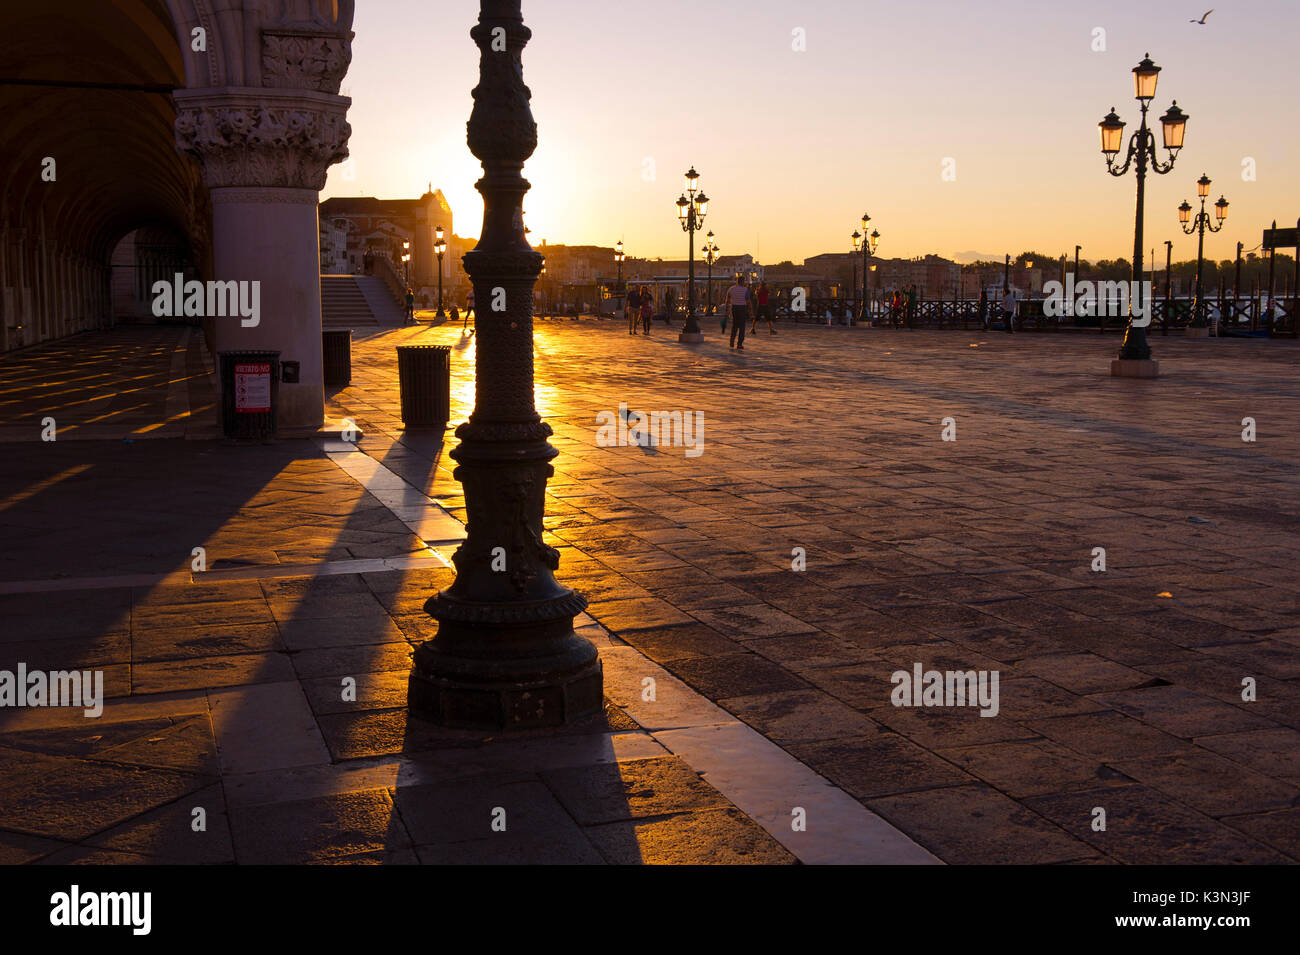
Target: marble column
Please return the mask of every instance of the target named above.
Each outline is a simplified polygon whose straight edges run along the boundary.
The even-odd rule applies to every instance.
[[[213,221],[213,280],[260,283],[260,313],[258,325],[245,328],[239,315],[214,319],[216,350],[279,350],[280,360],[300,362],[300,381],[280,384],[278,426],[281,436],[309,434],[321,427],[324,411],[317,205],[329,165],[347,157],[347,98],[310,90],[285,91],[261,88],[223,88],[177,91],[176,141],[179,149],[197,157],[211,198]]]

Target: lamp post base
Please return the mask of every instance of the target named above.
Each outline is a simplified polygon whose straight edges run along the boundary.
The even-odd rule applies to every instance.
[[[1110,370],[1111,377],[1148,378],[1158,378],[1158,361],[1151,359],[1126,359],[1116,358],[1111,361]]]
[[[417,648],[408,684],[408,708],[413,712],[446,728],[491,731],[523,730],[567,725],[603,709],[603,670],[594,645],[571,632],[548,656],[511,659],[492,659],[456,656],[440,651],[436,637]]]

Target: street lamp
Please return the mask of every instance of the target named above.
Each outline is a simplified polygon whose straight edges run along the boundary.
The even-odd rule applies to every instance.
[[[710,316],[714,314],[712,292],[712,268],[717,259],[718,248],[714,242],[714,233],[710,230],[706,236],[706,240],[702,251],[703,257],[708,267],[707,292],[707,312]]]
[[[626,301],[622,275],[623,264],[625,257],[623,240],[621,238],[616,245],[615,250],[615,260],[617,264],[617,271],[616,299],[620,301],[624,310],[626,307]]]
[[[1195,287],[1192,308],[1191,328],[1203,328],[1207,324],[1202,299],[1202,279],[1204,235],[1207,230],[1214,233],[1222,230],[1229,203],[1222,195],[1214,205],[1216,224],[1212,222],[1205,207],[1211,181],[1204,173],[1196,182],[1201,209],[1192,217],[1193,208],[1185,199],[1178,207],[1179,220],[1185,234],[1191,235],[1195,232],[1198,236],[1198,248]]]
[[[708,197],[698,188],[699,176],[693,166],[685,173],[685,191],[676,203],[682,228],[689,235],[688,250],[688,317],[685,325],[679,336],[679,342],[700,342],[704,340],[695,313],[694,278],[694,234],[702,225],[707,212]]]
[[[558,451],[547,440],[553,431],[537,412],[534,385],[533,291],[544,257],[529,247],[523,231],[521,203],[530,186],[520,173],[537,145],[537,132],[521,70],[521,53],[531,36],[521,17],[520,0],[480,0],[480,16],[470,33],[479,49],[479,79],[467,132],[470,151],[481,160],[485,173],[475,186],[483,194],[483,225],[478,245],[463,258],[479,304],[501,298],[502,310],[483,309],[474,359],[474,410],[455,432],[461,443],[449,453],[456,466],[452,476],[463,485],[467,518],[466,537],[453,556],[455,581],[429,598],[424,608],[438,623],[436,636],[415,648],[407,706],[443,725],[486,733],[566,724],[602,711],[602,668],[595,646],[573,630],[574,618],[588,606],[585,598],[555,580],[561,554],[543,536],[548,483]]]
[[[1131,276],[1134,293],[1129,296],[1129,320],[1122,345],[1117,356],[1120,360],[1150,360],[1151,352],[1144,325],[1134,325],[1133,299],[1142,277],[1145,181],[1148,165],[1155,173],[1166,174],[1172,170],[1178,152],[1183,145],[1187,116],[1177,105],[1176,100],[1160,119],[1164,146],[1169,153],[1168,162],[1161,164],[1157,154],[1154,136],[1148,126],[1147,114],[1155,91],[1160,68],[1151,61],[1148,53],[1133,70],[1135,94],[1141,108],[1141,124],[1130,140],[1125,161],[1120,166],[1116,160],[1121,147],[1125,123],[1118,116],[1113,107],[1099,124],[1101,147],[1110,175],[1118,177],[1125,175],[1136,159],[1137,190],[1136,195],[1134,250]],[[1112,366],[1112,373],[1119,373],[1117,366]]]
[[[435,228],[435,241],[433,249],[438,259],[438,273],[439,285],[437,319],[445,318],[443,306],[443,257],[447,247],[444,237],[444,230],[440,225]]]
[[[402,245],[403,251],[401,259],[404,265],[405,284],[409,289],[410,283],[409,269],[410,255],[410,241],[403,241]]]
[[[867,231],[871,217],[864,213],[861,219],[861,233],[856,230],[851,237],[853,241],[853,248],[855,252],[861,251],[862,261],[862,276],[860,309],[858,315],[865,322],[867,318],[867,308],[866,304],[868,291],[867,281],[868,275],[868,258],[875,253],[879,239],[880,232],[873,230],[869,235]],[[856,259],[854,265],[854,287],[857,288]]]
[[[857,254],[862,246],[866,244],[861,242],[863,236],[856,229],[851,235],[853,257],[852,258],[853,278],[850,295],[855,294],[858,286],[857,275]],[[852,321],[852,315],[849,320]]]

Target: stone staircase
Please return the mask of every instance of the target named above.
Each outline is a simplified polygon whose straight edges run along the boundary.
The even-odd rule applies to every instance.
[[[367,328],[400,326],[403,321],[403,310],[394,301],[382,279],[374,276],[352,275],[321,275],[322,324],[324,328]]]

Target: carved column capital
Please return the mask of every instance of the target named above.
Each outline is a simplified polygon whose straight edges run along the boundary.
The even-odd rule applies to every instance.
[[[178,91],[174,94],[177,107],[175,135],[178,150],[196,157],[202,169],[204,183],[210,188],[237,186],[310,189],[318,191],[324,186],[329,165],[348,157],[347,143],[352,129],[345,119],[350,99],[329,94],[302,90],[288,94],[265,89],[228,88]]]
[[[261,76],[263,87],[311,90],[328,93],[337,93],[351,61],[351,34],[292,27],[267,27],[262,32]]]

